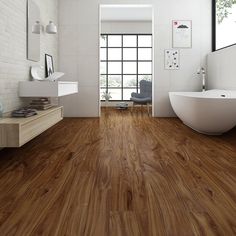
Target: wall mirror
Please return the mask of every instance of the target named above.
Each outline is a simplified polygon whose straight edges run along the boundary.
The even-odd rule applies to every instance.
[[[212,43],[213,47],[213,51],[214,51],[227,47],[231,46],[236,44],[236,0],[213,0],[212,4],[213,8],[213,38],[212,36],[213,41]]]
[[[36,61],[36,62],[40,61],[40,26],[41,28],[40,21],[40,10],[36,3],[35,4],[34,0],[28,0],[28,9],[27,20],[28,24],[27,29],[28,42],[27,53],[27,59],[29,60]]]

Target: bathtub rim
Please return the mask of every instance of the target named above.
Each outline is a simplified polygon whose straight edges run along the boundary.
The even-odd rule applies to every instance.
[[[231,100],[235,100],[236,98],[236,90],[219,90],[213,89],[215,90],[210,90],[198,92],[190,92],[186,91],[182,92],[169,92],[169,96],[180,96],[189,98],[204,99],[214,99]],[[218,94],[210,93],[211,92],[218,92]],[[222,96],[220,94],[221,92],[224,96]],[[229,94],[232,93],[233,95]]]

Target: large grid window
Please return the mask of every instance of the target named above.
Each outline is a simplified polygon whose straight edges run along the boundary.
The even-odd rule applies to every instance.
[[[101,34],[100,63],[100,69],[101,73],[100,82],[100,88],[101,100],[105,100],[102,95],[109,92],[112,98],[109,100],[118,101],[126,101],[130,100],[131,94],[133,92],[139,92],[139,84],[140,80],[152,80],[152,34]]]

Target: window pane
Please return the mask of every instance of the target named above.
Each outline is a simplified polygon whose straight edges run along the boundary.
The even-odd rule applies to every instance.
[[[123,51],[123,60],[137,60],[137,50],[136,48],[132,49],[130,49],[124,48]]]
[[[106,62],[100,62],[100,73],[102,74],[106,74]]]
[[[109,62],[108,65],[108,74],[121,74],[121,62]]]
[[[124,62],[123,65],[123,73],[126,74],[136,74],[137,72],[137,66],[136,62]]]
[[[152,74],[152,62],[139,62],[138,65],[138,73],[141,74]]]
[[[108,46],[111,47],[121,47],[121,36],[117,35],[119,36],[115,35],[109,35],[108,38]]]
[[[137,76],[133,75],[126,75],[124,76],[123,77],[123,87],[136,87],[137,83]]]
[[[150,75],[140,75],[138,78],[139,82],[139,84],[141,80],[152,81],[152,76]]]
[[[235,25],[236,21],[236,2],[231,0],[232,1],[223,1],[217,0],[214,7],[216,11],[216,50],[225,47],[229,46],[236,43],[236,29]]]
[[[121,49],[119,49],[109,48],[108,51],[108,60],[121,60]]]
[[[106,49],[105,48],[101,48],[100,51],[100,59],[103,60],[107,60],[106,55]]]
[[[107,37],[107,36],[102,35],[100,38],[100,46],[102,47],[106,47]]]
[[[106,89],[105,88],[101,88],[100,91],[100,100],[104,100],[106,99],[102,96],[104,96],[106,92]]]
[[[109,60],[109,62],[101,62],[100,65],[101,74],[106,74],[100,76],[100,96],[103,101],[105,99],[101,97],[106,92],[106,88],[108,85],[110,95],[113,97],[109,100],[115,100],[119,101],[124,100],[130,100],[131,94],[133,92],[137,92],[137,88],[139,91],[139,84],[141,80],[152,81],[152,76],[147,74],[152,74],[152,36],[148,35],[110,35],[108,36],[101,37],[101,47],[106,47],[108,43],[109,48],[100,48],[100,59],[103,61]],[[149,48],[136,48],[138,47],[151,47]],[[123,38],[123,50],[122,47],[122,36]],[[139,40],[139,43],[137,43],[137,36]],[[123,58],[124,62],[121,62]],[[139,68],[136,68],[138,64]],[[137,77],[137,73],[140,74]],[[122,89],[122,84],[123,86],[123,92]]]
[[[110,95],[113,97],[109,100],[121,100],[122,99],[121,94],[121,89],[109,89]]]
[[[130,100],[131,96],[132,91],[133,92],[137,92],[136,89],[124,89],[123,92],[123,100]]]
[[[148,35],[144,35],[142,36],[138,36],[138,46],[141,47],[152,47],[152,36]]]
[[[121,87],[121,76],[115,75],[111,75],[113,76],[108,76],[108,86],[111,87]]]
[[[139,48],[138,51],[138,59],[141,60],[152,60],[152,49],[150,48],[151,49],[147,48]]]
[[[106,87],[106,75],[101,75],[100,78],[100,87]]]
[[[123,36],[123,47],[137,47],[137,36],[135,35],[131,35],[133,36]]]

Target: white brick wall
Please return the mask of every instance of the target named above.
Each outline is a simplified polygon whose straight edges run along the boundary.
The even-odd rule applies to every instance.
[[[18,85],[19,81],[30,80],[30,66],[39,64],[44,65],[45,61],[44,57],[45,53],[53,55],[55,69],[57,69],[58,53],[58,35],[51,35],[43,33],[41,35],[41,59],[38,63],[27,60],[27,36],[26,32],[27,26],[26,24],[27,20],[27,0],[0,0],[0,102],[3,103],[4,108],[4,112],[8,112],[21,106],[24,105],[24,100],[18,97]],[[40,9],[41,17],[41,21],[44,26],[51,20],[58,24],[58,0],[35,0]]]

